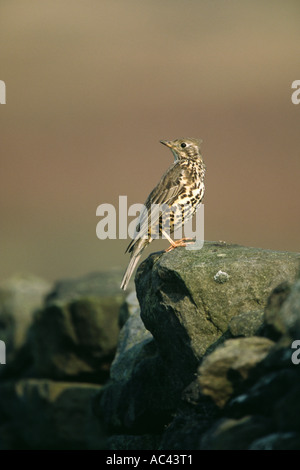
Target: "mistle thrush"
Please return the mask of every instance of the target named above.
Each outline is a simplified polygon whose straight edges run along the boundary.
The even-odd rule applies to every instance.
[[[167,232],[172,233],[185,221],[192,217],[201,202],[203,198],[205,189],[204,185],[205,167],[200,151],[201,140],[190,138],[184,138],[171,141],[162,140],[161,143],[170,148],[174,156],[174,162],[161,178],[158,184],[152,191],[148,197],[141,212],[135,234],[126,251],[131,252],[131,257],[120,287],[125,290],[128,284],[132,274],[144,249],[154,238],[158,238],[158,234],[164,235],[169,241],[171,245],[168,251],[178,246],[185,246],[187,239],[182,239],[174,242]],[[165,226],[167,220],[167,230]],[[168,217],[164,217],[167,213]]]

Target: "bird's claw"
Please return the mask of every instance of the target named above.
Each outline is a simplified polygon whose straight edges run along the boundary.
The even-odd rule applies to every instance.
[[[195,240],[192,238],[182,238],[181,240],[175,241],[170,246],[170,247],[165,250],[165,252],[169,252],[178,247],[184,247],[191,243],[195,243]]]

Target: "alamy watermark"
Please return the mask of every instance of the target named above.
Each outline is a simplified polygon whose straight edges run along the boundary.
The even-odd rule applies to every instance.
[[[295,365],[299,365],[300,361],[300,340],[294,340],[291,346],[292,349],[296,349],[295,350],[292,354],[291,359],[293,364]]]
[[[5,342],[0,340],[0,365],[2,365],[6,364],[6,347]]]
[[[0,80],[0,104],[6,104],[6,86],[4,81],[2,80]]]
[[[293,92],[291,96],[291,100],[293,104],[298,105],[300,102],[300,80],[295,80],[294,82],[293,80],[291,87],[292,89],[296,89],[297,90]]]
[[[100,204],[97,208],[96,213],[97,217],[101,217],[96,227],[96,234],[99,240],[110,239],[127,239],[128,236],[132,239],[140,238],[147,239],[150,230],[152,239],[165,238],[179,241],[182,237],[195,239],[195,243],[186,245],[186,249],[193,250],[198,250],[202,248],[204,243],[204,205],[200,204],[197,209],[193,224],[193,218],[189,216],[191,209],[189,204],[178,206],[178,205],[170,207],[166,204],[153,204],[147,208],[142,204],[135,203],[128,207],[127,196],[119,196],[119,205],[117,210],[112,204]],[[162,237],[156,229],[159,222],[163,228]],[[173,218],[176,222],[176,230],[172,233],[172,222]],[[133,217],[135,218],[128,223],[128,217]]]

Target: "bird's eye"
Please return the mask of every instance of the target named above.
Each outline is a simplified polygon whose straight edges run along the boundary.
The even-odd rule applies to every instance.
[[[183,148],[187,147],[186,146],[186,143],[182,143],[181,146]]]

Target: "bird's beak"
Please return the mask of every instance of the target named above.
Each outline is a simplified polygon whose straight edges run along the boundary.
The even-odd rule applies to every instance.
[[[170,142],[172,141],[162,140],[159,142],[166,146],[170,148],[172,148],[172,142]]]

